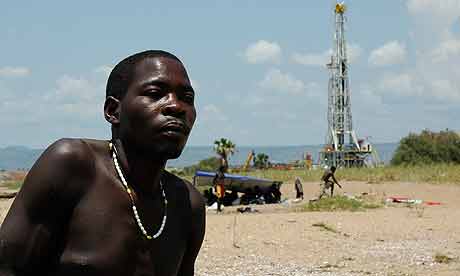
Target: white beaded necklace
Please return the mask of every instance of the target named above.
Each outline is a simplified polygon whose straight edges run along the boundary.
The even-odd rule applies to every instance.
[[[117,152],[115,148],[112,143],[109,143],[109,148],[112,153],[112,157],[117,173],[131,200],[133,213],[139,228],[143,235],[149,240],[158,238],[161,234],[164,229],[166,223],[167,217],[167,200],[163,185],[160,179],[160,187],[164,201],[164,214],[161,225],[157,233],[153,235],[149,235],[145,229],[142,223],[136,207],[132,191],[129,187],[127,182],[122,172],[117,159]]]

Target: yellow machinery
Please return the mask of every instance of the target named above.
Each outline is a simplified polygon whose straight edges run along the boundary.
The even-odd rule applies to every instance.
[[[341,3],[337,3],[335,8],[335,12],[338,14],[344,14],[346,10],[346,6],[343,2]]]
[[[309,153],[306,154],[305,162],[305,166],[307,170],[311,170],[312,168],[312,155]]]
[[[242,171],[247,171],[247,170],[250,166],[251,159],[252,160],[253,160],[255,153],[253,150],[251,151],[250,151],[248,155],[244,165],[242,169],[244,170]]]

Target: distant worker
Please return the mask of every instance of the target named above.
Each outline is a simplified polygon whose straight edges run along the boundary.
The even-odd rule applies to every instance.
[[[296,177],[295,182],[296,197],[297,199],[301,198],[303,200],[304,198],[303,187],[299,177]]]
[[[215,194],[217,198],[217,212],[221,212],[222,210],[221,205],[222,207],[223,202],[223,198],[225,195],[225,189],[224,185],[225,177],[224,173],[225,169],[225,166],[221,165],[223,166],[220,166],[213,180],[213,184],[215,189]]]
[[[343,187],[339,184],[334,175],[336,168],[335,166],[331,166],[331,168],[326,170],[323,175],[321,179],[323,182],[321,185],[321,192],[319,196],[319,200],[320,199],[327,193],[326,190],[329,189],[331,190],[331,198],[333,195],[334,188],[334,184],[335,184],[341,188]],[[333,181],[329,180],[332,178]]]
[[[273,183],[270,187],[270,191],[273,197],[275,203],[277,203],[281,202],[281,198],[282,194],[280,191],[280,184]]]

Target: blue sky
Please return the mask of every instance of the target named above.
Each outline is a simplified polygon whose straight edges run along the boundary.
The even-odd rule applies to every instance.
[[[328,71],[325,66],[333,40],[333,1],[251,1],[142,1],[114,4],[108,1],[41,1],[37,2],[13,1],[3,4],[0,13],[0,129],[0,146],[19,145],[42,148],[62,137],[86,137],[104,139],[109,137],[110,129],[103,117],[102,109],[108,72],[122,58],[144,49],[162,49],[170,51],[180,57],[186,66],[196,91],[197,120],[188,145],[210,145],[217,138],[228,137],[238,145],[299,145],[324,143],[326,134],[327,90]],[[460,0],[394,0],[384,1],[346,0],[348,7],[347,38],[351,62],[350,73],[353,121],[359,137],[370,137],[373,142],[395,142],[410,132],[417,132],[425,128],[434,130],[449,129],[460,130],[460,66]]]

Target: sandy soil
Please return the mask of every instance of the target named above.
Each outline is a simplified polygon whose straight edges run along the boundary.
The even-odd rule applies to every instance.
[[[361,182],[343,182],[344,189],[338,192],[357,195],[364,192],[377,195],[383,198],[389,196],[403,196],[430,201],[439,201],[443,204],[439,206],[420,205],[410,208],[404,205],[398,206],[389,206],[379,209],[360,212],[299,212],[294,210],[300,203],[252,206],[260,212],[238,214],[233,207],[226,208],[222,214],[217,214],[213,211],[208,211],[206,237],[196,264],[196,275],[202,276],[215,275],[246,275],[251,276],[284,275],[433,275],[460,275],[460,185],[434,185],[419,183],[398,183],[368,184]],[[314,197],[318,192],[318,183],[303,183],[306,199]],[[282,188],[283,196],[287,198],[294,198],[294,183],[285,183]],[[450,264],[435,263],[434,257],[437,253],[455,258]],[[11,200],[0,200],[0,222],[11,204]],[[336,229],[338,233],[323,230],[311,224],[324,223]]]
[[[443,204],[439,206],[420,205],[410,208],[405,205],[386,207],[380,209],[361,212],[294,212],[292,206],[252,206],[260,212],[239,214],[232,207],[224,210],[224,214],[215,214],[215,211],[208,211],[206,237],[197,262],[197,275],[345,275],[460,275],[460,186],[404,183],[369,184],[356,182],[344,182],[342,193],[352,194],[371,193],[383,198],[389,196],[403,196],[430,201],[439,201]],[[319,192],[318,183],[304,183],[306,198],[313,198]],[[287,183],[282,187],[283,195],[289,198],[294,198],[294,183]],[[456,259],[448,264],[436,263],[433,258],[437,253]],[[336,229],[339,233],[330,232],[311,225],[316,223],[324,223]]]

